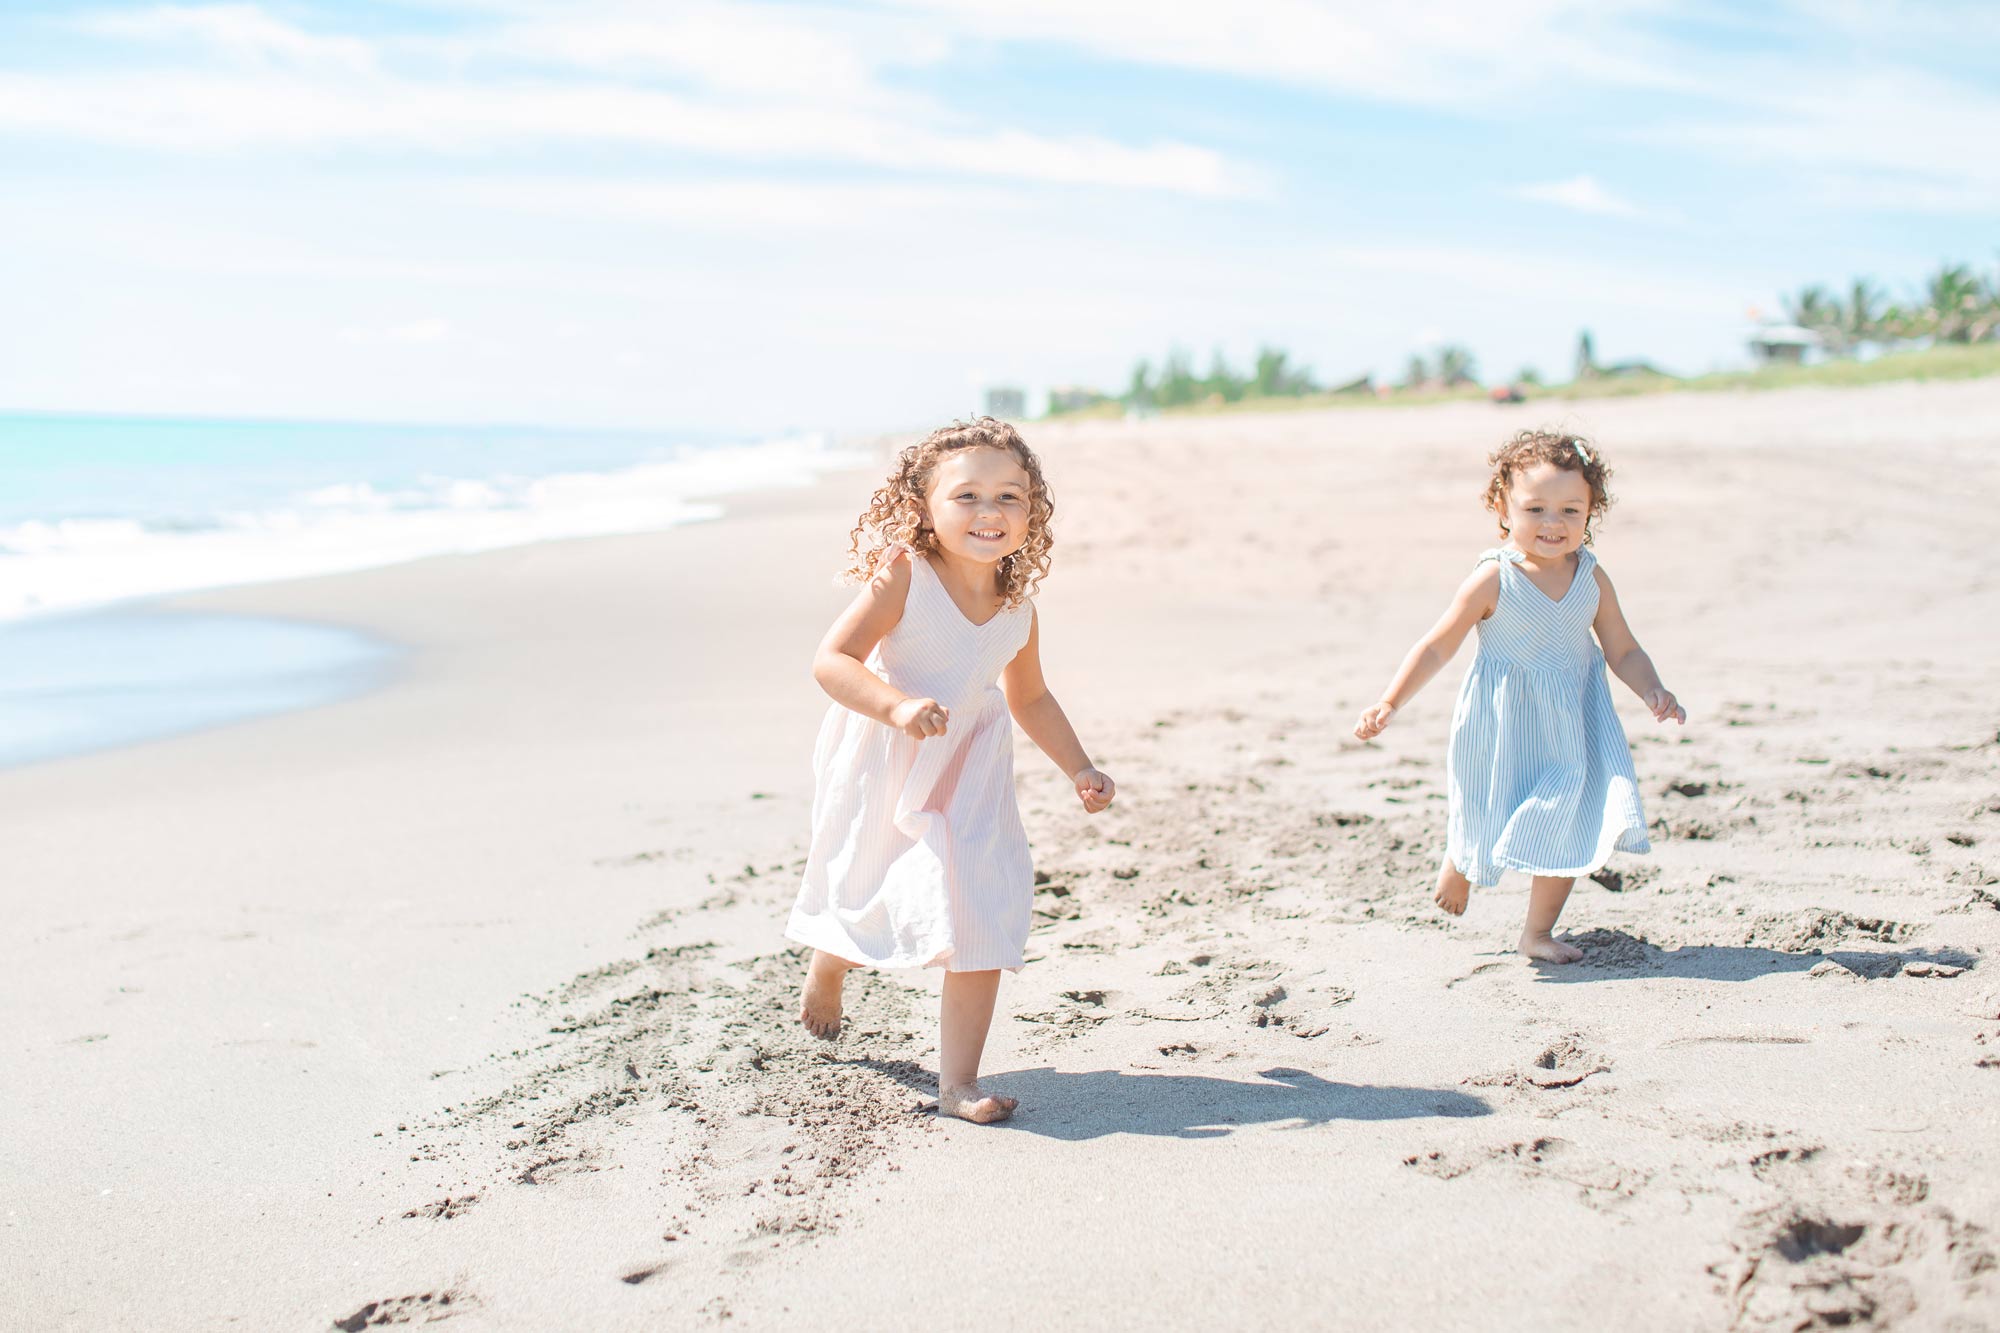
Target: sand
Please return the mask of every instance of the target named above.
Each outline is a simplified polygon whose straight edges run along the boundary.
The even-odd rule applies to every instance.
[[[180,605],[359,625],[408,647],[397,683],[344,704],[0,775],[8,853],[0,1275],[12,1327],[595,1328],[856,1326],[1595,1328],[2000,1327],[2000,858],[2000,620],[1992,551],[2000,483],[2000,381],[1950,385],[1036,426],[1060,507],[1056,569],[1041,602],[1049,678],[1121,797],[1094,821],[1025,745],[1020,792],[1042,876],[1028,968],[1004,985],[987,1067],[1023,1112],[1000,1129],[932,1117],[936,975],[858,975],[845,1039],[823,1048],[792,1021],[800,960],[779,935],[803,852],[810,740],[824,705],[806,673],[811,647],[846,595],[827,579],[870,475],[739,502],[724,521],[649,536],[564,543],[184,599]],[[1595,433],[1618,473],[1599,555],[1690,724],[1663,731],[1618,687],[1657,849],[1578,889],[1563,920],[1585,963],[1541,968],[1512,955],[1526,889],[1512,880],[1448,921],[1428,901],[1443,832],[1443,746],[1462,658],[1373,745],[1347,731],[1492,534],[1478,503],[1484,452],[1514,426],[1548,419]]]

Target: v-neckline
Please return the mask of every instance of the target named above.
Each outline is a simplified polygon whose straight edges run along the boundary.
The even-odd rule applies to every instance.
[[[1560,596],[1552,596],[1539,586],[1523,566],[1525,555],[1510,548],[1501,548],[1508,551],[1517,570],[1538,596],[1554,607],[1560,607],[1566,603],[1584,571],[1582,550],[1577,551],[1571,579]]]
[[[975,621],[961,608],[940,574],[932,567],[927,556],[921,553],[913,553],[914,559],[922,564],[961,621],[975,630],[982,630],[995,622],[1007,609],[1004,601],[985,621]]]

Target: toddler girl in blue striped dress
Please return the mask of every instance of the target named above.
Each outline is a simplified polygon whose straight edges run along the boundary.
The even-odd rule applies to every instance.
[[[1570,434],[1523,430],[1494,454],[1485,500],[1507,541],[1482,555],[1440,621],[1410,650],[1381,700],[1360,714],[1354,734],[1370,740],[1447,664],[1476,625],[1480,647],[1458,695],[1448,756],[1449,814],[1446,854],[1438,875],[1436,901],[1449,914],[1464,912],[1472,883],[1491,888],[1508,869],[1534,877],[1520,951],[1533,960],[1573,963],[1582,952],[1551,934],[1576,878],[1596,872],[1614,851],[1648,852],[1646,826],[1628,746],[1605,682],[1606,667],[1642,699],[1658,722],[1684,723],[1686,715],[1629,629],[1609,578],[1589,549],[1596,521],[1610,505],[1609,470],[1594,445]]]

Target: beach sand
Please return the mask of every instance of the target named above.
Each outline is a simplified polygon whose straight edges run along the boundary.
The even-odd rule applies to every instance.
[[[804,850],[811,741],[825,704],[807,675],[811,648],[847,595],[829,580],[872,474],[741,501],[726,520],[647,536],[562,543],[182,599],[179,606],[358,625],[410,648],[398,682],[347,703],[0,775],[9,906],[0,989],[8,1062],[0,1097],[0,1323],[24,1328],[701,1327],[1603,1328],[2000,1327],[2000,882],[2000,606],[1992,550],[2000,482],[2000,380],[1980,383],[1033,426],[1058,500],[1056,569],[1040,602],[1049,679],[1121,796],[1095,820],[1024,742],[1020,790],[1042,877],[1028,968],[1003,985],[988,1085],[1024,1102],[1012,1125],[988,1129],[932,1117],[936,974],[856,975],[839,1046],[809,1040],[793,1019],[801,960],[779,934]],[[1608,452],[1618,499],[1597,546],[1637,632],[1691,717],[1663,730],[1617,685],[1656,845],[1574,894],[1563,922],[1587,960],[1553,969],[1514,956],[1526,885],[1513,879],[1450,921],[1429,903],[1443,833],[1443,748],[1463,656],[1373,745],[1348,730],[1494,533],[1478,502],[1487,451],[1519,424],[1587,430]]]

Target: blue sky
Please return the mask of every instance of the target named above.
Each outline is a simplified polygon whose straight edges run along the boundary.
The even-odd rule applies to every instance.
[[[1683,372],[1738,363],[1749,313],[1803,283],[1870,275],[1900,294],[1944,258],[1993,266],[2000,244],[2000,9],[1982,4],[1686,4],[1509,0],[1396,5],[1276,0],[913,0],[812,4],[400,0],[163,5],[11,2],[0,13],[0,282],[13,306],[0,340],[0,408],[759,429],[901,427],[969,411],[985,383],[1122,385],[1135,357],[1283,345],[1327,379],[1397,374],[1410,355],[1446,340],[1469,344],[1487,375],[1566,370],[1581,327],[1609,358],[1643,356]]]

